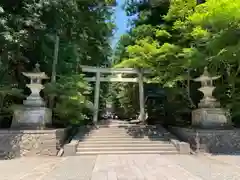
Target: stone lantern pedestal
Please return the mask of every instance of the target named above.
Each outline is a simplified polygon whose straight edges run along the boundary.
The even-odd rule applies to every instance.
[[[195,126],[205,128],[218,128],[229,127],[231,126],[231,122],[227,111],[221,108],[198,108],[200,109],[193,110],[192,113],[192,125]]]
[[[43,107],[18,107],[14,112],[11,129],[12,128],[14,129],[18,128],[25,129],[45,129],[46,126],[52,124],[52,112],[49,108]]]

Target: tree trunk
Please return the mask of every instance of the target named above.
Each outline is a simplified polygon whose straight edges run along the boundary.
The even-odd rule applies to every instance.
[[[52,68],[52,70],[51,83],[55,83],[56,81],[56,68],[58,61],[59,44],[59,36],[56,34],[55,40],[54,53]],[[54,107],[54,96],[50,96],[49,101],[49,108],[53,109]]]

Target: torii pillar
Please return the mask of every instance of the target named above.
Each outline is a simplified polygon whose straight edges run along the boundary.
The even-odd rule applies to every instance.
[[[140,114],[140,121],[144,122],[145,120],[145,110],[144,95],[144,85],[143,74],[142,70],[139,70],[138,75],[139,91],[139,98]]]
[[[100,88],[100,74],[101,76],[100,72],[96,72],[96,80],[95,85],[94,100],[94,111],[93,122],[96,123],[98,122],[98,116],[99,108],[99,104]]]

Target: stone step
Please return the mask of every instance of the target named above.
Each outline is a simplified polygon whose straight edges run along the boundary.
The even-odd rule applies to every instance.
[[[155,144],[172,144],[168,141],[157,141],[143,140],[139,140],[135,139],[137,140],[133,139],[135,140],[123,140],[119,141],[111,140],[106,140],[90,141],[81,141],[80,140],[79,145],[82,144],[150,144],[148,145]]]
[[[100,151],[98,152],[103,151],[171,151],[175,150],[175,147],[171,146],[172,147],[137,147],[131,146],[133,147],[78,147],[77,150],[78,152],[91,151]]]
[[[91,135],[85,136],[85,138],[89,138],[100,139],[104,139],[109,138],[107,139],[118,138],[135,138],[133,139],[140,138],[150,138],[148,139],[157,138],[164,138],[164,136],[162,135],[145,135],[137,136],[133,136],[126,134],[124,135]]]
[[[151,126],[148,127],[144,126],[132,125],[130,126],[125,126],[125,128],[121,127],[106,127],[102,126],[89,132],[89,133],[84,135],[86,136],[78,143],[77,150],[77,155],[88,155],[111,154],[178,154],[178,152],[174,145],[170,143],[168,138],[164,134],[165,131]]]
[[[125,132],[121,133],[105,133],[97,132],[99,133],[92,132],[94,133],[85,134],[88,136],[94,136],[92,135],[97,136],[116,136],[127,135],[131,135]]]
[[[124,130],[122,131],[107,131],[103,130],[105,131],[91,131],[88,133],[104,133],[108,134],[115,133],[125,133],[125,134],[129,132]]]
[[[149,131],[156,131],[160,132],[163,130],[156,128],[145,128],[137,127],[121,128],[115,128],[109,127],[111,128],[107,128],[95,129],[91,131],[106,131],[104,132],[111,131],[146,131],[144,132]]]
[[[95,129],[91,131],[158,131],[158,129],[150,128],[136,128],[138,127],[134,128],[136,127],[124,128],[113,128],[109,127],[111,128],[107,128]]]
[[[89,143],[83,142],[85,143],[78,144],[78,148],[87,147],[114,147],[112,148],[117,147],[158,147],[160,148],[165,147],[163,148],[168,147],[173,147],[173,145],[169,143],[143,143],[145,142],[141,143],[114,143],[116,144],[110,143]]]
[[[163,133],[149,132],[90,132],[85,135],[163,135]]]
[[[130,127],[108,127],[102,128],[92,129],[92,131],[110,131],[108,130],[112,131],[110,130],[115,131],[127,131],[131,130],[144,131],[148,131],[146,130],[151,131],[157,131],[161,130],[161,128],[147,127],[142,127],[132,126]]]
[[[136,124],[126,123],[128,122],[123,123],[119,122],[121,123],[113,123],[106,125],[108,124],[97,124],[97,127],[100,128],[104,128],[111,127],[115,128],[119,127],[117,128],[132,127],[141,127],[154,128],[159,127],[161,126],[152,125]],[[112,125],[114,126],[111,126]]]
[[[140,141],[138,140],[145,141],[167,141],[166,138],[161,137],[157,138],[156,137],[154,138],[150,138],[146,137],[142,138],[124,137],[116,138],[107,138],[109,137],[103,138],[88,137],[84,138],[84,141],[117,141],[115,142],[120,141],[132,141],[134,144],[134,141]]]
[[[122,137],[130,137],[134,138],[149,137],[167,137],[161,134],[131,134],[133,135],[129,134],[87,134],[89,135],[85,135],[85,137],[90,137],[103,138],[107,137],[107,138]]]
[[[84,137],[127,137],[125,136],[129,137],[133,137],[131,135],[124,133],[126,134],[119,134],[115,133],[117,134],[89,134]]]
[[[91,134],[98,135],[125,135],[123,134],[130,135],[162,135],[165,133],[150,132],[91,132],[87,134],[89,135],[93,135]]]
[[[88,133],[91,134],[127,134],[130,132],[124,131],[105,131],[107,132],[103,131],[92,131]]]
[[[110,127],[110,128],[93,129],[91,131],[93,132],[94,131],[98,132],[96,131],[106,131],[104,132],[111,131],[156,131],[160,132],[159,129],[155,128],[157,129],[151,128],[139,128],[135,127],[125,128],[114,128]]]
[[[134,150],[132,151],[99,151],[101,152],[97,151],[91,151],[81,152],[77,152],[76,155],[109,155],[114,154],[112,155],[131,154],[178,154],[178,151],[174,150],[170,151],[155,151],[157,150],[148,151],[150,150],[146,151],[147,150],[139,151],[140,150],[134,151]]]
[[[137,126],[129,123],[113,123],[111,124],[98,124],[97,127],[100,128],[121,128],[128,127]],[[144,126],[143,124],[142,126]]]
[[[111,128],[107,128],[105,129],[97,129],[90,131],[93,132],[125,132],[129,130],[127,129],[115,129]]]
[[[163,134],[165,133],[155,132],[126,132],[128,131],[118,132],[114,131],[108,132],[104,132],[98,131],[100,132],[90,132],[87,134],[97,134],[95,135],[101,134],[105,135],[112,134],[143,134],[147,135],[156,134]]]
[[[140,133],[163,133],[159,131],[145,130],[92,130],[94,131],[89,131],[89,133],[129,133],[133,132],[137,133],[135,132]]]
[[[125,131],[131,128],[125,128],[111,127],[107,127],[105,128],[100,128],[91,130],[94,131]]]
[[[102,130],[106,130],[110,129],[111,130],[125,130],[130,128],[132,127],[99,127],[93,130],[96,130],[94,131]]]

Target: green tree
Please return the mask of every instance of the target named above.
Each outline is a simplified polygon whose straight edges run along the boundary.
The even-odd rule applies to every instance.
[[[201,54],[207,65],[211,68],[211,72],[222,75],[222,79],[217,83],[216,96],[222,101],[222,105],[230,109],[232,113],[233,118],[236,119],[239,115],[240,111],[238,110],[240,89],[239,78],[240,65],[239,60],[240,54],[239,37],[239,30],[240,18],[239,13],[240,2],[232,0],[222,1],[224,0],[217,1],[209,0],[205,3],[197,6],[194,13],[190,16],[189,16],[188,20],[194,27],[191,33],[195,39],[196,47]]]
[[[56,68],[56,82],[52,83],[58,87],[59,83],[63,83],[63,76],[73,83],[84,80],[80,78],[76,80],[75,74],[81,74],[80,64],[95,65],[100,66],[109,62],[108,58],[111,51],[109,40],[112,35],[112,31],[114,27],[112,19],[112,5],[114,5],[114,1],[96,0],[46,0],[42,1],[26,0],[11,1],[0,1],[0,27],[1,31],[0,38],[1,45],[0,62],[1,67],[0,72],[1,76],[0,83],[5,82],[6,86],[12,86],[20,88],[25,88],[25,78],[20,74],[24,71],[31,71],[36,63],[39,62],[41,66],[41,70],[46,72],[50,77],[52,73],[52,67]],[[58,58],[55,58],[57,63],[53,63],[54,48],[56,36],[59,36],[59,48]],[[56,102],[62,102],[60,96],[56,95]],[[77,87],[71,86],[73,91],[78,92]],[[69,100],[68,104],[72,101],[72,105],[76,104],[76,100]],[[85,96],[85,94],[78,96],[81,97]],[[59,103],[54,106],[59,107]],[[44,96],[48,96],[45,92]],[[71,93],[69,96],[73,96]]]
[[[233,0],[218,0],[220,1],[209,0],[204,3],[200,3],[194,0],[171,0],[166,15],[157,17],[162,20],[157,24],[149,23],[149,18],[152,14],[152,8],[156,8],[159,4],[153,7],[146,1],[140,2],[140,5],[145,5],[145,9],[135,8],[131,13],[139,12],[137,20],[132,22],[134,25],[128,34],[128,39],[132,39],[128,45],[119,40],[119,48],[116,52],[117,66],[128,67],[146,67],[154,70],[154,76],[153,80],[157,82],[163,87],[167,88],[170,96],[168,100],[180,101],[181,107],[185,106],[189,108],[194,108],[201,95],[195,93],[200,85],[189,81],[191,77],[199,76],[203,71],[203,66],[208,66],[210,71],[214,75],[218,74],[223,77],[216,83],[217,87],[214,93],[217,98],[222,101],[222,106],[230,109],[234,118],[239,115],[238,105],[239,106],[239,66],[239,42],[238,38],[239,26],[239,15],[238,11],[240,3]],[[129,1],[128,6],[139,4],[138,0],[133,3]]]

